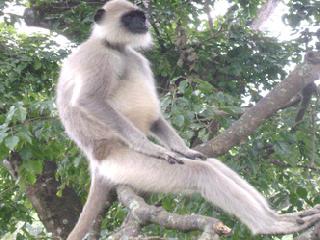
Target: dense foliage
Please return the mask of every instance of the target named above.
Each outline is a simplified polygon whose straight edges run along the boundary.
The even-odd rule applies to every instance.
[[[147,55],[152,63],[162,100],[162,110],[190,146],[205,142],[230,126],[249,105],[257,101],[277,83],[287,75],[285,68],[301,61],[302,53],[313,48],[320,37],[320,29],[301,27],[301,25],[320,26],[320,7],[318,1],[302,0],[292,0],[288,2],[289,12],[282,18],[290,27],[304,31],[291,41],[280,42],[261,33],[252,31],[248,26],[255,17],[260,1],[230,1],[227,13],[213,20],[212,26],[206,17],[205,1],[158,0],[151,2],[150,8],[155,46]],[[59,195],[65,186],[72,186],[84,201],[89,181],[85,159],[72,142],[68,140],[58,119],[54,99],[55,89],[61,61],[74,45],[61,45],[56,42],[56,33],[46,34],[24,34],[19,32],[16,24],[24,19],[5,10],[9,5],[9,1],[0,2],[1,17],[0,33],[0,159],[19,160],[18,178],[14,178],[4,166],[0,164],[0,239],[9,239],[12,235],[19,239],[34,239],[41,236],[47,236],[26,196],[27,187],[34,184],[38,175],[42,172],[44,161],[53,160],[59,165],[55,176],[61,183]],[[281,211],[297,211],[320,202],[319,187],[320,158],[319,147],[319,102],[314,96],[302,122],[294,123],[298,106],[284,109],[268,120],[245,142],[220,158],[242,175],[268,197],[272,206]],[[73,1],[66,7],[61,0],[16,0],[15,4],[36,9],[36,17],[57,33],[63,34],[76,44],[82,41],[88,36],[94,10],[100,5],[93,1]],[[233,235],[226,239],[293,239],[289,237],[251,237],[249,231],[234,218],[226,215],[215,209],[198,196],[191,197],[156,195],[149,198],[150,203],[159,202],[167,210],[180,213],[197,213],[216,216],[234,229]],[[117,228],[125,216],[125,209],[115,204],[108,213],[103,223],[103,237]],[[143,229],[146,234],[191,239],[197,232],[187,234],[153,225]],[[213,6],[214,0],[206,3]]]

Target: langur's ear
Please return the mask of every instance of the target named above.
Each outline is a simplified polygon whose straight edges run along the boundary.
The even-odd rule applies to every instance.
[[[99,24],[106,14],[106,11],[103,9],[98,9],[94,17],[94,22],[98,24]]]

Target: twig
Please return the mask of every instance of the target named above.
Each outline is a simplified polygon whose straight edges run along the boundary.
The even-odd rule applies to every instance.
[[[213,19],[211,15],[211,8],[208,0],[206,0],[204,6],[204,10],[207,16],[208,20],[209,27],[212,31],[213,27]]]
[[[315,172],[320,173],[320,168],[317,168],[313,166],[307,165],[297,164],[299,165],[293,165],[286,163],[283,162],[283,161],[275,159],[272,159],[270,162],[275,165],[285,168],[301,168],[307,170],[311,170]]]

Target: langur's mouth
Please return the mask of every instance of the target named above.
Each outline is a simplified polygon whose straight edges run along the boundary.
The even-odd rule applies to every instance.
[[[139,26],[133,29],[131,29],[132,34],[133,33],[142,34],[148,32],[149,28],[146,24],[143,26]]]

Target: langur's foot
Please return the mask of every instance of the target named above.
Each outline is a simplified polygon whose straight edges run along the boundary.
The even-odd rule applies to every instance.
[[[312,215],[309,215],[302,217],[298,215],[281,215],[279,216],[279,220],[274,222],[275,223],[271,226],[267,226],[263,229],[260,229],[259,234],[288,234],[305,230],[311,227],[317,223],[320,222],[320,213],[311,214],[311,212],[308,212]]]
[[[320,213],[320,204],[317,205],[312,208],[305,210],[295,213],[289,213],[283,214],[280,216],[294,216],[303,218],[304,217],[309,216]]]
[[[199,159],[204,160],[208,158],[203,154],[195,150],[187,148],[188,149],[182,150],[184,151],[176,150],[172,150],[175,152],[179,154],[188,159],[192,160]]]

